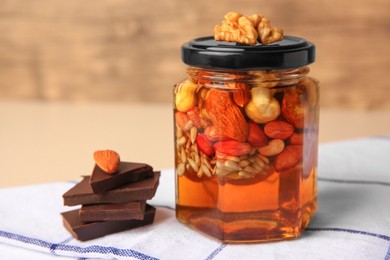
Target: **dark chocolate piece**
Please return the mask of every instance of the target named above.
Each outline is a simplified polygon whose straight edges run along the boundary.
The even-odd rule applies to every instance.
[[[85,223],[80,220],[79,214],[79,210],[74,210],[66,212],[61,213],[63,220],[64,227],[71,233],[73,237],[81,241],[85,241],[101,237],[106,235],[139,227],[147,225],[153,223],[155,215],[156,209],[148,204],[145,210],[145,215],[143,220],[123,220],[109,221],[93,222]]]
[[[110,203],[124,203],[133,201],[148,200],[154,197],[157,188],[159,184],[160,172],[155,172],[153,177],[142,180],[138,182],[131,183],[120,187],[116,189],[112,190],[99,194],[94,194],[89,184],[90,178],[89,176],[84,176],[84,179],[69,190],[63,194],[64,205],[70,206],[79,205],[89,204]]]
[[[121,162],[119,168],[115,174],[108,174],[102,170],[96,165],[93,170],[90,180],[90,184],[92,189],[94,193],[101,193],[121,186],[132,182],[136,182],[149,177],[153,176],[153,168],[149,165],[142,163],[125,162]]]
[[[144,218],[146,202],[144,201],[136,201],[132,202],[113,204],[103,204],[83,205],[80,210],[79,213],[81,221],[86,222],[100,221],[123,220],[127,220],[134,219],[141,220]]]

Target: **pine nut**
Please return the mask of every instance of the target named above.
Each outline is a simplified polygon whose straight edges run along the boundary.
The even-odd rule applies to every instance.
[[[179,176],[183,176],[185,171],[185,167],[184,163],[180,163],[177,168],[177,175]]]
[[[185,144],[187,140],[185,136],[182,136],[177,142],[178,145],[180,146]]]
[[[209,169],[203,164],[201,164],[201,169],[203,172],[207,177],[211,177],[211,173]]]
[[[252,178],[253,176],[253,175],[249,173],[244,171],[239,171],[241,172],[238,172],[239,177],[246,178]]]
[[[232,170],[238,171],[242,170],[242,169],[237,162],[228,160],[226,160],[224,164],[227,167]]]
[[[193,126],[193,121],[191,120],[189,120],[185,125],[183,130],[187,131],[191,129]]]
[[[196,127],[192,127],[190,130],[190,139],[192,144],[194,144],[196,140],[197,134],[197,129]]]
[[[196,172],[198,172],[198,170],[199,170],[197,165],[192,159],[188,158],[187,157],[188,162],[192,169]]]

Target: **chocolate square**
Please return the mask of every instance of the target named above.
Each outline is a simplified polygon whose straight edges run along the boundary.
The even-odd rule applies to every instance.
[[[103,193],[98,194],[94,194],[89,184],[90,180],[90,176],[83,176],[83,180],[63,194],[64,205],[70,206],[79,205],[89,204],[110,203],[124,203],[134,201],[148,200],[153,198],[156,192],[157,188],[159,184],[160,172],[154,172],[152,177],[147,178],[137,182],[127,184],[115,189],[107,191]]]
[[[92,222],[86,223],[82,222],[79,216],[79,210],[74,210],[66,212],[61,213],[63,220],[64,227],[71,233],[73,237],[81,241],[85,241],[101,237],[106,235],[139,227],[147,225],[153,223],[155,215],[156,210],[153,206],[147,205],[145,211],[145,215],[143,220],[124,220],[108,221]]]
[[[141,220],[144,218],[146,202],[144,201],[134,201],[134,202],[111,204],[103,204],[83,205],[80,210],[79,213],[81,221],[86,222],[101,221],[124,220],[134,219]]]
[[[146,178],[153,176],[153,168],[149,165],[142,163],[125,162],[121,162],[119,168],[116,173],[112,174],[108,174],[102,170],[96,165],[93,170],[90,180],[90,184],[92,189],[94,193],[101,193],[121,186],[132,182],[136,182]]]

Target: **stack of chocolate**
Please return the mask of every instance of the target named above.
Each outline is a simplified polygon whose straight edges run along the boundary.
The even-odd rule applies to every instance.
[[[119,162],[117,168],[114,173],[109,174],[103,170],[96,164],[94,168],[91,176],[84,176],[82,181],[63,194],[64,205],[69,206],[82,205],[80,209],[70,211],[62,213],[63,221],[65,228],[71,233],[73,237],[79,240],[84,241],[104,236],[110,234],[146,225],[151,224],[154,219],[156,209],[145,202],[154,197],[157,188],[159,183],[160,172],[153,172],[153,168],[147,164],[126,162]]]

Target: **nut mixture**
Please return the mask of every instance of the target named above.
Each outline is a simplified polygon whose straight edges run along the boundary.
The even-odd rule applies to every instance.
[[[215,176],[229,180],[249,179],[260,176],[264,176],[273,171],[285,171],[299,165],[303,156],[303,129],[310,119],[306,118],[310,109],[317,106],[317,82],[307,77],[303,77],[287,88],[282,88],[284,83],[276,80],[265,85],[263,81],[255,83],[212,83],[201,77],[193,77],[178,84],[175,89],[176,163],[176,171],[179,177],[184,175],[193,180],[197,181]],[[266,74],[271,78],[277,78],[281,76],[269,72],[257,71],[256,73]],[[256,72],[250,71],[244,73],[251,75]],[[198,73],[205,72],[199,69]]]
[[[255,45],[259,42],[264,45],[279,41],[283,39],[283,29],[276,27],[272,27],[270,24],[270,20],[266,18],[259,14],[254,14],[250,16],[245,16],[237,12],[228,12],[224,17],[224,19],[221,24],[214,27],[214,36],[215,40],[219,41],[236,42],[243,44],[250,45]]]

